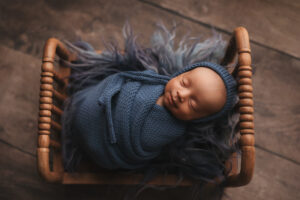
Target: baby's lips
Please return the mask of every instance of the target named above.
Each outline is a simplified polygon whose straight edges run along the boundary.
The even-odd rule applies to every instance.
[[[174,106],[173,103],[171,93],[168,93],[168,98],[167,96],[168,102],[168,103],[170,106]]]
[[[169,99],[170,103],[173,107],[177,108],[178,107],[176,102],[173,97],[171,93],[170,92]]]

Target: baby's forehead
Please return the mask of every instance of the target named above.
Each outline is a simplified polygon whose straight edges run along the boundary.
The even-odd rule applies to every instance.
[[[206,67],[198,67],[196,68],[181,74],[183,76],[186,78],[191,79],[191,81],[198,81],[203,83],[215,85],[217,83],[221,84],[219,85],[224,85],[224,83],[221,77],[218,73],[211,69]]]
[[[226,88],[223,80],[218,73],[217,73],[213,70],[209,68],[203,67],[198,67],[194,69],[182,74],[184,79],[186,79],[190,82],[190,86],[193,90],[194,94],[197,98],[199,98],[203,105],[213,105],[218,104],[225,101],[226,97]]]

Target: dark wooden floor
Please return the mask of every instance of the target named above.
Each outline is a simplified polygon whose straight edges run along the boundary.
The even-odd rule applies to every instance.
[[[192,35],[210,35],[212,25],[227,39],[234,28],[241,25],[245,26],[249,30],[253,55],[254,79],[256,146],[257,153],[255,174],[251,183],[245,187],[228,189],[226,199],[238,200],[243,199],[256,199],[293,200],[300,199],[300,63],[300,46],[299,42],[300,28],[300,2],[280,0],[266,1],[236,0],[230,1],[188,0],[184,1],[178,0],[124,0],[120,1],[66,0],[62,1],[56,0],[41,1],[1,0],[0,5],[0,76],[0,113],[0,199],[122,199],[130,188],[123,186],[66,186],[45,183],[37,174],[36,163],[36,149],[40,67],[41,63],[41,53],[45,40],[52,36],[73,41],[81,38],[91,43],[98,49],[103,48],[102,39],[108,39],[115,38],[121,42],[121,29],[126,19],[130,21],[136,33],[140,34],[140,40],[146,44],[155,27],[155,23],[161,20],[169,26],[174,20],[181,25],[178,35],[182,36],[186,31],[190,31]],[[191,196],[189,188],[178,188],[164,191],[147,190],[141,195],[141,199],[187,199]]]

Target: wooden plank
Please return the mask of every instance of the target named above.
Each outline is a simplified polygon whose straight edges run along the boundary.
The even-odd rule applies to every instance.
[[[256,144],[263,148],[270,150],[293,160],[299,164],[300,162],[300,148],[299,143],[300,137],[299,133],[300,127],[299,119],[300,120],[300,68],[300,62],[278,53],[270,51],[252,44],[253,52],[253,56],[254,60],[253,65],[256,69],[253,79],[255,116]]]
[[[39,77],[41,61],[38,59],[10,49],[2,46],[0,46],[0,51],[2,58],[0,62],[0,66],[5,66],[10,69],[10,73],[5,73],[1,74],[1,82],[6,83],[2,87],[0,102],[0,108],[1,112],[0,119],[0,125],[1,129],[0,139],[4,140],[30,153],[35,154],[36,147],[37,129],[39,90],[40,79]]]
[[[0,164],[1,166],[0,171],[0,175],[1,179],[0,186],[1,193],[0,194],[0,199],[35,199],[42,198],[43,194],[48,194],[44,196],[47,199],[55,199],[55,193],[51,193],[56,189],[59,189],[59,186],[51,186],[42,182],[38,175],[35,164],[35,158],[31,155],[22,152],[5,144],[1,143],[0,148],[1,155],[0,158]],[[50,188],[47,187],[50,186]]]
[[[135,0],[124,1],[114,0],[110,1],[100,0],[95,3],[92,1],[80,1],[74,2],[64,1],[59,3],[47,1],[34,2],[34,6],[27,3],[21,2],[17,4],[11,4],[6,1],[0,1],[1,15],[5,19],[0,25],[0,30],[4,30],[0,34],[0,41],[3,45],[22,52],[33,55],[40,59],[41,58],[43,46],[46,40],[50,37],[64,38],[70,41],[83,40],[90,42],[97,49],[103,49],[103,39],[108,40],[116,39],[120,42],[122,37],[121,30],[127,18],[135,28],[135,32],[140,33],[139,39],[145,42],[149,42],[149,37],[152,33],[154,23],[162,19],[166,22],[170,22],[174,19],[181,21],[179,17],[174,18],[174,16],[150,7]],[[21,21],[15,13],[19,13],[19,15],[24,16]]]
[[[255,173],[253,179],[249,185],[243,187],[237,188],[230,188],[225,191],[228,197],[224,196],[223,200],[232,200],[249,199],[264,200],[266,199],[279,200],[283,199],[288,200],[293,200],[300,199],[300,192],[299,194],[300,186],[299,182],[300,174],[300,166],[292,162],[288,161],[264,151],[257,149],[256,152],[256,164]]]
[[[283,0],[265,1],[254,1],[248,0],[240,1],[236,0],[228,2],[227,0],[216,1],[203,0],[199,1],[189,0],[185,1],[177,0],[140,0],[151,5],[158,6],[177,13],[181,15],[208,25],[212,25],[224,30],[224,31],[231,32],[236,26],[246,26],[250,33],[251,39],[264,45],[283,51],[300,59],[300,49],[298,39],[300,32],[300,1],[287,1]]]

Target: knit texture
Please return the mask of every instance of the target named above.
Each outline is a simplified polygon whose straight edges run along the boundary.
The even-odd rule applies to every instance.
[[[77,108],[73,114],[74,118],[73,123],[75,127],[73,134],[74,138],[80,146],[99,166],[110,169],[115,169],[119,168],[126,169],[132,169],[139,168],[147,164],[147,162],[158,156],[162,147],[184,134],[185,128],[185,123],[176,119],[164,108],[157,105],[156,101],[163,92],[164,86],[167,82],[169,78],[166,76],[158,75],[151,70],[142,72],[132,72],[120,73],[110,76],[95,86],[85,89],[74,97],[81,100],[73,102],[73,106]]]
[[[185,133],[186,123],[177,119],[166,109],[156,104],[157,99],[163,94],[165,86],[170,79],[180,74],[198,67],[207,67],[216,71],[222,78],[226,86],[227,92],[227,98],[226,103],[220,112],[210,116],[195,120],[196,121],[206,121],[216,119],[228,112],[233,104],[233,100],[231,96],[234,92],[235,82],[229,73],[219,65],[207,62],[201,62],[186,67],[171,77],[158,74],[151,70],[122,72],[109,76],[99,83],[78,92],[73,95],[69,110],[65,110],[64,119],[71,118],[68,123],[64,123],[63,132],[72,137],[73,142],[100,166],[109,169],[136,169],[147,165],[150,161],[158,156],[164,146],[174,141]],[[65,168],[70,169],[75,158],[72,152],[73,148],[65,148]],[[73,128],[68,130],[68,126]]]

